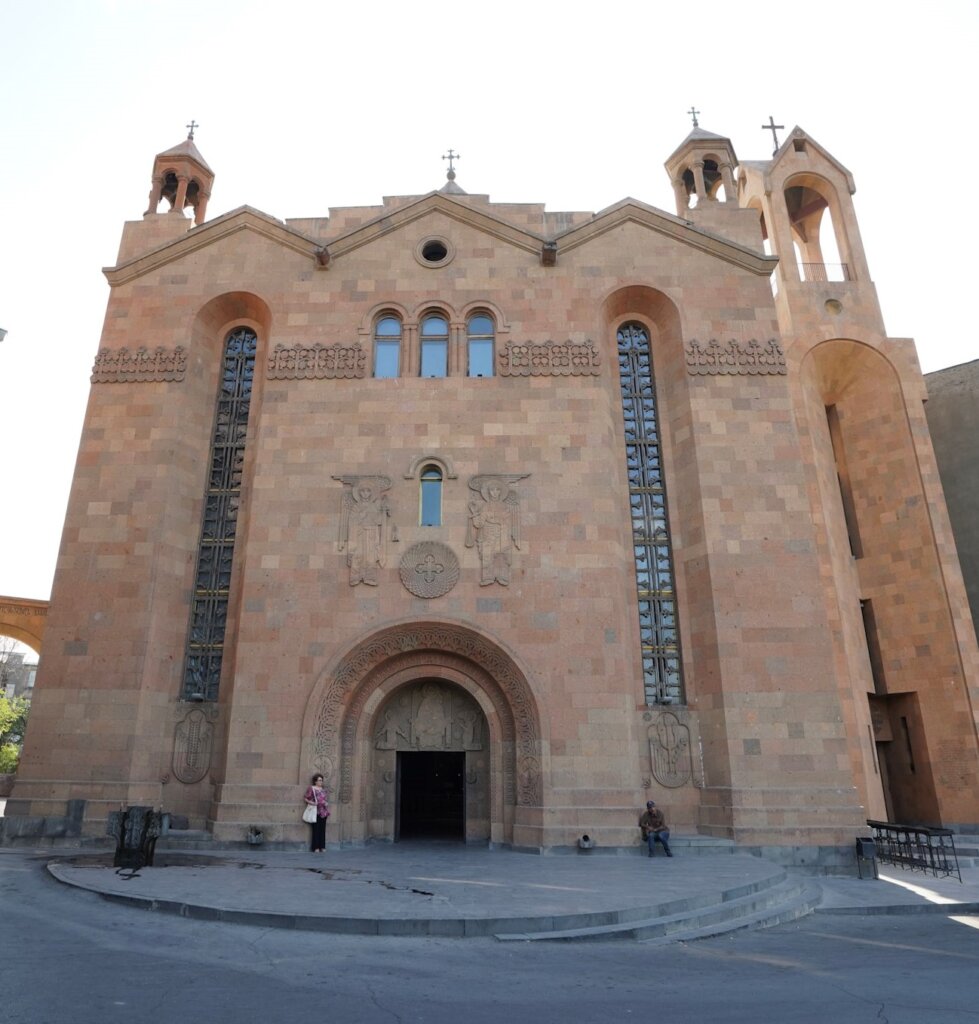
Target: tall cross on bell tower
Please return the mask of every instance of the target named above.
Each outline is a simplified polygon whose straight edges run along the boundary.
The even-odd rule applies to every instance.
[[[449,167],[448,174],[450,177],[454,177],[454,170],[453,161],[456,160],[461,159],[461,155],[453,152],[452,148],[450,148],[447,155],[443,155],[441,159],[449,161]]]
[[[199,124],[193,119],[186,127],[188,128],[188,134],[187,138],[192,141],[194,138],[194,134],[196,127],[199,127]]]
[[[697,110],[692,106],[688,112],[692,116],[693,126],[695,129],[699,127],[698,116],[701,112]]]
[[[784,129],[784,125],[775,125],[773,116],[770,114],[769,124],[760,126],[764,130],[771,130],[773,135],[774,147],[773,152],[773,156],[777,153],[779,146],[777,135],[777,130]]]

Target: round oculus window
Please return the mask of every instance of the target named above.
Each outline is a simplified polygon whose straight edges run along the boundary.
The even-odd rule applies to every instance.
[[[447,239],[439,237],[431,237],[421,241],[416,248],[415,253],[416,258],[422,265],[430,267],[440,267],[450,262],[454,255],[454,251]]]

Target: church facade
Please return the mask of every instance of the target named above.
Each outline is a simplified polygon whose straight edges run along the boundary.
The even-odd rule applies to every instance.
[[[551,213],[539,204],[496,204],[449,181],[440,191],[283,222],[247,206],[207,220],[213,175],[191,138],[155,158],[148,212],[125,226],[98,352],[47,623],[30,729],[7,816],[63,815],[66,800],[85,800],[83,832],[97,835],[120,804],[154,804],[233,842],[255,824],[276,841],[302,841],[301,787],[321,772],[332,797],[329,843],[435,836],[537,849],[572,847],[585,833],[601,847],[636,846],[638,808],[650,797],[666,807],[673,829],[768,847],[849,848],[867,818],[956,826],[979,823],[979,655],[922,405],[925,392],[912,341],[887,337],[853,207],[851,173],[798,127],[768,161],[738,161],[731,140],[696,127],[665,163],[676,193],[676,214],[628,198],[599,213]]]

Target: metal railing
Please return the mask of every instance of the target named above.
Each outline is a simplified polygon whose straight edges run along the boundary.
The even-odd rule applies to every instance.
[[[869,820],[867,824],[873,830],[877,857],[879,861],[931,873],[935,878],[957,876],[960,883],[962,879],[954,844],[954,834],[950,829],[912,826]]]

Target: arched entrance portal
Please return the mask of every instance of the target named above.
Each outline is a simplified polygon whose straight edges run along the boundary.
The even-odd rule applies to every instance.
[[[539,845],[545,748],[537,704],[526,676],[512,656],[499,645],[463,624],[442,622],[397,624],[363,639],[325,670],[310,698],[304,730],[303,762],[323,773],[332,795],[334,811],[327,835],[342,842],[400,838],[403,833],[434,834],[440,828],[465,841]],[[445,802],[456,810],[437,813],[435,792],[445,785]],[[461,785],[462,811],[457,810]]]
[[[423,838],[480,841],[490,839],[488,729],[486,718],[476,700],[462,688],[433,678],[406,684],[392,694],[377,711],[373,725],[370,777],[366,782],[370,797],[369,819],[382,836],[398,840]]]

